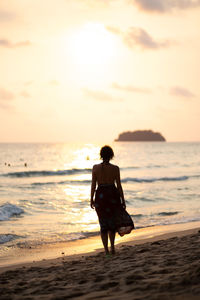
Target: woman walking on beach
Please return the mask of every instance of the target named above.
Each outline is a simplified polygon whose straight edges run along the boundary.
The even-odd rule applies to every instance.
[[[111,247],[111,253],[115,255],[115,248],[114,244],[116,231],[119,231],[119,228],[123,226],[129,226],[129,232],[126,231],[125,233],[129,233],[134,227],[133,223],[130,217],[130,215],[125,225],[120,217],[125,210],[126,206],[123,191],[121,184],[119,167],[110,163],[110,161],[114,156],[112,148],[108,146],[103,146],[100,151],[100,156],[103,161],[102,163],[93,166],[92,174],[91,195],[91,208],[95,208],[99,219],[101,235],[102,242],[105,250],[105,254],[109,254],[108,243],[108,236],[109,236]],[[95,201],[94,199],[94,195],[97,183],[98,185],[95,196]]]

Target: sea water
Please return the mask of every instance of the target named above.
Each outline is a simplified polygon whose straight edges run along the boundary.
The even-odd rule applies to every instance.
[[[89,204],[90,200],[91,171],[93,165],[100,162],[99,156],[100,144],[69,144],[0,144],[0,247],[32,247],[36,245],[81,239],[98,234],[99,230],[98,220],[95,211],[91,209]],[[120,166],[121,179],[128,211],[133,218],[136,228],[146,227],[158,225],[173,224],[200,221],[200,143],[138,142],[115,142],[110,144],[114,148],[115,156],[112,163]]]

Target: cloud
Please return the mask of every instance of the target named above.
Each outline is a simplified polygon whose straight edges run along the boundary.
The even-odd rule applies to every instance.
[[[85,96],[92,98],[99,101],[105,102],[109,101],[107,102],[114,101],[122,101],[123,99],[115,97],[114,97],[108,93],[106,93],[102,91],[86,89],[87,88],[83,88],[82,90]]]
[[[26,86],[29,86],[33,84],[33,81],[28,81],[24,82],[25,87]]]
[[[106,29],[112,33],[114,34],[121,35],[123,34],[119,28],[114,27],[110,26],[106,26]]]
[[[127,32],[121,32],[118,28],[110,27],[108,25],[107,30],[108,30],[114,34],[116,34],[120,36],[125,44],[130,48],[132,49],[133,48],[138,47],[143,50],[149,49],[153,50],[157,50],[157,49],[169,47],[171,44],[170,40],[156,41],[148,32],[141,28],[133,27],[129,28]]]
[[[144,88],[132,86],[124,86],[120,85],[117,83],[113,83],[112,86],[112,88],[117,89],[123,91],[135,93],[143,93],[148,94],[152,92],[149,88]]]
[[[0,47],[9,48],[14,48],[26,46],[30,46],[31,44],[31,42],[27,40],[28,41],[23,41],[15,43],[13,43],[10,41],[6,39],[0,39]]]
[[[9,111],[7,110],[12,111],[13,111],[13,109],[14,107],[7,103],[2,103],[0,100],[0,109],[3,109]]]
[[[25,98],[30,98],[31,96],[27,91],[23,91],[19,94]]]
[[[160,42],[153,39],[144,29],[132,27],[132,28],[128,29],[130,30],[124,35],[124,39],[125,45],[126,43],[128,47],[132,48],[135,46],[137,46],[141,48],[142,49],[154,49],[165,48],[169,46],[170,44],[170,42],[166,40],[167,41],[160,41]]]
[[[0,107],[1,109],[12,110],[13,108],[11,104],[10,106],[11,101],[15,98],[15,95],[11,92],[3,88],[0,88]]]
[[[128,1],[130,2],[134,5],[136,5],[139,9],[144,11],[151,12],[164,13],[169,12],[175,9],[179,9],[183,10],[191,8],[199,7],[200,5],[200,0],[132,0]]]
[[[59,81],[55,80],[51,80],[50,82],[49,80],[49,84],[54,86],[58,86],[59,85]]]
[[[11,92],[3,88],[0,88],[0,101],[9,100],[13,100],[15,97],[15,95]]]
[[[10,21],[16,18],[16,16],[12,13],[5,10],[0,9],[0,22],[5,22]]]
[[[195,96],[192,92],[185,88],[179,86],[175,86],[170,89],[170,94],[175,96],[187,98],[194,98]]]

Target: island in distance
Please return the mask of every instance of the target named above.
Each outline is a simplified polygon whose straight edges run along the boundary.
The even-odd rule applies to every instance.
[[[115,139],[115,141],[150,141],[148,142],[155,141],[161,141],[163,142],[167,140],[158,132],[155,132],[151,130],[138,130],[136,131],[130,131],[124,132],[120,134],[119,135],[118,139]]]

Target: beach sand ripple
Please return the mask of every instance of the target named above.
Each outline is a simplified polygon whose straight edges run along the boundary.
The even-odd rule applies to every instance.
[[[154,300],[195,300],[200,299],[200,232],[180,237],[175,237],[165,240],[161,240],[138,245],[123,245],[117,248],[117,254],[107,257],[102,253],[98,253],[97,255],[83,256],[77,259],[69,260],[69,257],[62,257],[60,260],[48,261],[44,264],[37,263],[7,270],[0,274],[0,300],[17,299],[50,299],[54,300],[69,299],[111,299],[115,300],[120,299],[128,299],[139,300],[143,299]]]

